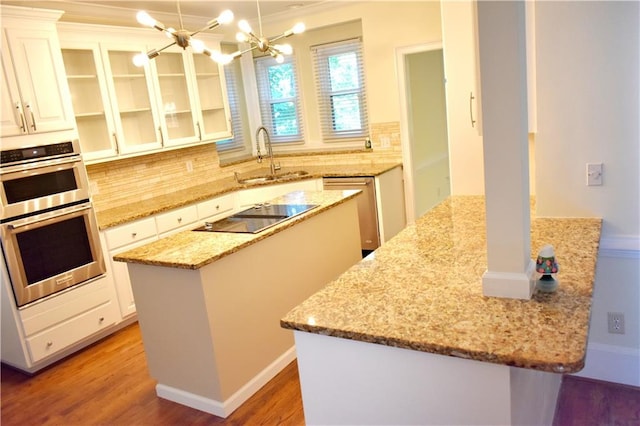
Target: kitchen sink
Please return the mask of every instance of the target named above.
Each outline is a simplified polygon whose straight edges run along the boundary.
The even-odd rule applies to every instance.
[[[215,222],[205,222],[204,226],[194,229],[194,231],[215,232],[250,233],[257,233],[310,210],[318,206],[314,204],[275,204],[266,203],[254,205],[255,206]]]
[[[282,173],[277,173],[274,175],[268,174],[264,175],[250,176],[245,178],[241,178],[236,171],[235,177],[236,181],[240,184],[250,184],[270,182],[275,182],[289,179],[293,179],[306,176],[310,173],[306,171],[299,170],[301,171],[294,171]]]

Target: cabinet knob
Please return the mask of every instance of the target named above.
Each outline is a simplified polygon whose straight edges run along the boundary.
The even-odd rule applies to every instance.
[[[131,234],[132,238],[136,238],[137,234],[138,233],[134,232]]]
[[[181,223],[182,222],[182,218],[180,217],[177,219],[178,223]]]
[[[220,208],[219,204],[218,206],[217,204],[215,208],[217,209],[215,210],[217,210],[221,209]]]
[[[103,323],[104,321],[104,317],[100,317],[99,319],[99,323]]]
[[[48,341],[46,344],[47,348],[49,348],[53,346],[53,342],[52,341]]]

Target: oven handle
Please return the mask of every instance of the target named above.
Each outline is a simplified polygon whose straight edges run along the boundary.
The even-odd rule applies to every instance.
[[[88,210],[92,208],[92,204],[84,204],[76,206],[70,207],[55,211],[54,214],[47,215],[46,217],[42,217],[42,215],[38,215],[30,220],[26,219],[21,220],[18,224],[12,223],[7,224],[9,229],[13,230],[25,227],[36,223],[55,218],[83,211]]]

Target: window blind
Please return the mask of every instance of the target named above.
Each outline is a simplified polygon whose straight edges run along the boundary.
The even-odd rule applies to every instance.
[[[322,136],[324,141],[360,141],[369,136],[367,107],[362,49],[362,43],[360,39],[352,39],[339,42],[326,44],[311,47],[313,61]]]
[[[294,56],[285,56],[283,63],[277,63],[274,58],[268,56],[255,59],[255,66],[262,123],[269,131],[272,143],[300,142],[304,140],[302,126],[300,100],[296,67]]]
[[[243,128],[241,118],[239,93],[240,91],[238,85],[241,80],[241,67],[239,61],[234,61],[223,67],[225,75],[227,94],[231,118],[231,123],[232,137],[229,139],[218,141],[216,145],[218,152],[226,152],[244,149],[245,142]]]

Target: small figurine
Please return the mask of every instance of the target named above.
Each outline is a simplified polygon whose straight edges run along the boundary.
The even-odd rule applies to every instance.
[[[537,288],[543,292],[555,292],[558,286],[558,281],[552,275],[558,273],[559,268],[555,258],[554,250],[552,245],[545,245],[539,252],[536,263],[536,271],[542,275],[537,282]]]

